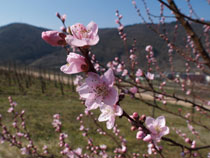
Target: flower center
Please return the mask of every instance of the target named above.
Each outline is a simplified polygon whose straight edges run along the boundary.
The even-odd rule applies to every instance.
[[[101,84],[95,87],[97,88],[95,89],[97,94],[100,96],[104,97],[108,95],[108,88],[105,84]]]
[[[106,113],[107,114],[114,115],[114,111],[110,108],[106,108],[105,114]]]
[[[163,131],[162,130],[159,126],[158,126],[156,126],[155,129],[158,134]]]

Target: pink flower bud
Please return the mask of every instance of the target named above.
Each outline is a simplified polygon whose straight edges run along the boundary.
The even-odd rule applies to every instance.
[[[190,141],[189,137],[188,139],[187,137],[185,140],[186,143],[189,143]]]
[[[143,114],[143,116],[142,114],[139,120],[144,122],[146,118],[146,115]]]
[[[144,132],[142,131],[138,131],[136,135],[136,139],[141,140],[143,138],[144,134]]]
[[[67,57],[67,64],[62,66],[62,67],[59,69],[63,72],[67,74],[73,74],[81,72],[85,72],[88,71],[89,68],[85,60],[85,57],[82,56],[78,54],[71,52]]]
[[[132,116],[133,116],[134,119],[138,119],[139,117],[138,113],[136,112],[134,112]]]
[[[149,45],[147,46],[146,46],[145,50],[148,52],[152,51],[152,47],[153,46]]]
[[[59,46],[64,45],[66,44],[65,37],[66,35],[57,31],[45,31],[47,32],[42,32],[42,39],[44,40],[49,44],[53,46]]]
[[[57,12],[56,11],[56,15],[59,19],[60,18],[60,14]]]
[[[133,94],[136,94],[138,92],[138,88],[136,87],[132,87],[128,90]]]
[[[152,140],[152,138],[150,134],[147,135],[147,136],[143,138],[143,142],[144,141],[148,142]]]
[[[135,125],[134,127],[133,125],[131,128],[131,131],[135,131],[136,129]]]

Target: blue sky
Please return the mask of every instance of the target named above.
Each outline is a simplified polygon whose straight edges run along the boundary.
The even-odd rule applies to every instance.
[[[117,8],[123,16],[122,23],[126,25],[133,24],[141,22],[140,21],[131,3],[131,0],[0,0],[0,26],[15,22],[20,22],[57,30],[59,29],[61,25],[60,21],[56,18],[55,13],[59,12],[67,15],[67,24],[71,25],[77,22],[82,23],[86,25],[92,20],[98,24],[100,28],[111,27],[116,27],[115,20],[116,19],[115,14]],[[208,20],[210,20],[210,5],[208,5],[207,0],[191,0],[193,6],[199,17],[203,17]],[[158,0],[146,0],[148,5],[150,9],[153,14],[158,14],[160,11],[160,5],[156,1]],[[189,10],[186,4],[185,0],[176,0],[178,3],[180,9],[184,12],[188,14]],[[142,11],[146,18],[146,16],[142,1],[140,0],[136,0],[138,5]],[[166,14],[170,15],[170,12],[166,12]]]

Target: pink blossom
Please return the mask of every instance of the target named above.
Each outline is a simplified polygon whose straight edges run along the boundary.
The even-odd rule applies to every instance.
[[[151,155],[153,151],[152,150],[154,147],[152,143],[149,143],[148,146],[148,154]]]
[[[23,137],[24,135],[24,133],[19,132],[15,134],[19,137]]]
[[[152,49],[153,49],[151,45],[147,45],[149,46],[146,46],[145,50],[148,52],[152,51]]]
[[[135,60],[136,59],[136,55],[135,54],[131,54],[130,57],[131,60]]]
[[[77,23],[72,26],[71,27],[71,34],[69,35],[67,35],[66,40],[69,45],[77,47],[89,46],[96,45],[98,43],[99,39],[98,32],[98,28],[97,24],[92,21],[85,27],[83,24]]]
[[[136,87],[132,87],[128,90],[132,93],[135,94],[138,92],[138,88]]]
[[[42,32],[42,39],[44,40],[49,44],[53,46],[58,46],[65,45],[66,43],[65,39],[66,35],[60,32],[56,31],[45,31],[47,32]]]
[[[5,141],[3,137],[0,137],[0,144],[3,144]]]
[[[123,66],[124,65],[120,64],[117,66],[117,70],[115,71],[119,72],[122,72],[123,70]]]
[[[156,119],[155,119],[151,117],[146,117],[146,119],[145,123],[147,127],[150,131],[151,132],[151,136],[152,140],[156,141],[154,142],[159,142],[162,136],[169,134],[169,128],[166,126],[165,125],[166,123],[165,118],[164,116],[160,116]]]
[[[62,154],[66,155],[68,158],[79,158],[82,154],[82,149],[80,148],[78,148],[74,150],[69,150],[71,149],[67,147],[63,149],[65,150],[62,151]]]
[[[191,90],[187,90],[186,95],[190,95],[191,94]]]
[[[147,72],[146,77],[150,80],[154,80],[154,74],[153,74],[149,72]]]
[[[14,111],[14,109],[15,108],[11,107],[8,109],[8,113],[10,113]]]
[[[108,68],[113,68],[113,66],[112,62],[108,62],[107,65]]]
[[[136,139],[140,140],[143,139],[144,135],[144,132],[140,130],[141,131],[138,131],[136,135]]]
[[[191,148],[195,148],[196,146],[196,142],[197,141],[193,140],[191,146]]]
[[[136,73],[136,76],[139,77],[143,76],[143,71],[140,69],[138,69]]]
[[[28,154],[29,152],[27,148],[25,147],[24,147],[19,150],[21,150],[21,154],[24,155]]]
[[[67,64],[62,66],[60,69],[62,71],[67,74],[74,74],[76,73],[88,71],[88,66],[85,60],[85,57],[82,56],[78,54],[71,52],[67,57]]]
[[[103,121],[107,121],[106,123],[107,129],[112,129],[114,126],[115,120],[115,116],[121,116],[123,112],[122,108],[120,106],[116,105],[112,106],[108,105],[105,105],[105,104],[101,106],[100,109],[102,113],[100,115],[98,119],[101,123]]]
[[[77,85],[80,86],[82,85],[82,81],[83,77],[79,75],[77,75],[73,82],[76,87]]]
[[[105,144],[101,144],[103,145],[100,145],[100,149],[105,150],[107,149],[107,146]]]
[[[136,2],[133,0],[132,0],[132,4],[135,5],[136,5]]]
[[[71,151],[67,154],[69,158],[79,158],[82,154],[82,149],[80,148],[78,148],[76,149],[72,151]]]
[[[60,119],[60,115],[58,114],[54,114],[53,117],[55,119]]]
[[[149,134],[147,134],[143,139],[143,141],[150,142],[152,140],[152,136]]]
[[[127,151],[127,147],[124,145],[122,145],[121,152],[124,153]]]
[[[128,70],[126,69],[124,69],[122,75],[122,76],[126,76],[128,74]]]
[[[105,75],[99,76],[98,74],[91,72],[89,72],[84,84],[77,88],[78,93],[79,93],[81,98],[86,99],[85,104],[88,110],[94,109],[99,108],[97,107],[103,104],[103,103],[109,105],[115,105],[118,100],[118,93],[116,89],[116,88],[113,87],[115,78],[114,79],[114,74],[112,69],[108,69],[104,74]]]

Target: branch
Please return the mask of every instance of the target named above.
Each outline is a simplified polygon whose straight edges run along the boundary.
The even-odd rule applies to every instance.
[[[190,36],[194,43],[197,50],[202,57],[205,62],[205,66],[206,64],[210,69],[210,58],[208,54],[204,48],[200,40],[200,39],[195,32],[187,20],[185,20],[186,16],[180,12],[175,3],[173,0],[167,0],[169,4],[166,3],[161,0],[157,0],[161,3],[168,7],[169,9],[173,11],[177,19],[182,25],[189,36]]]
[[[194,19],[188,16],[187,16],[184,14],[180,12],[179,13],[180,15],[185,18],[193,22],[201,24],[210,26],[210,22],[203,21],[198,19]],[[166,7],[175,12],[174,8],[169,5],[162,0],[158,0],[158,1],[166,6]]]

